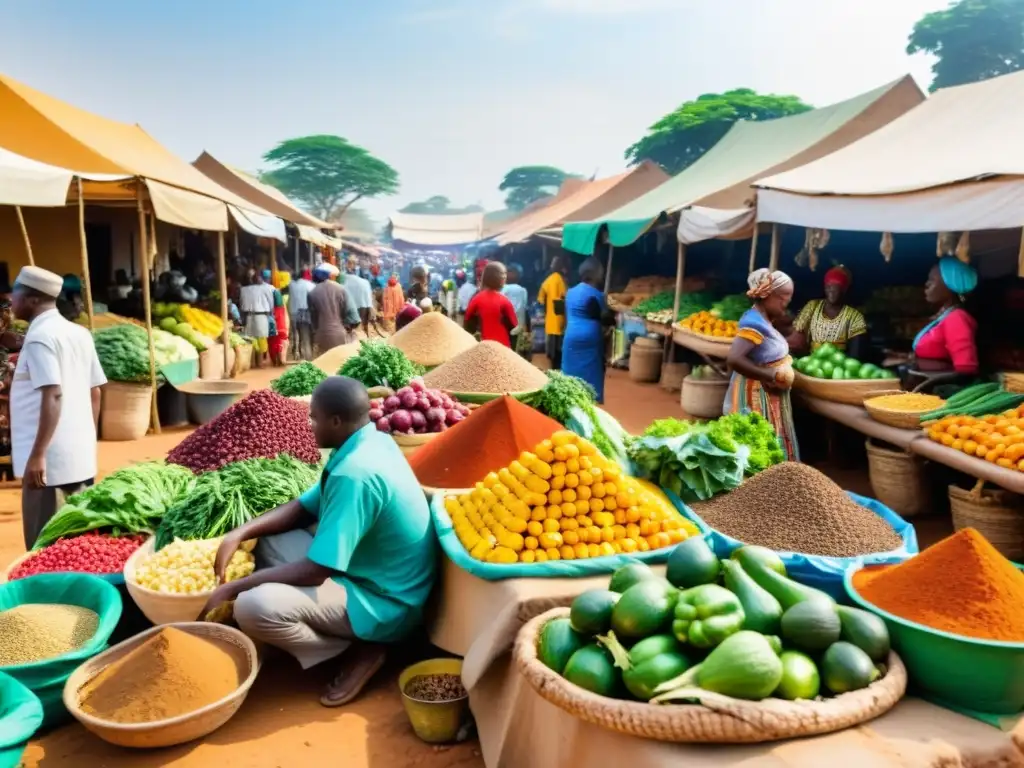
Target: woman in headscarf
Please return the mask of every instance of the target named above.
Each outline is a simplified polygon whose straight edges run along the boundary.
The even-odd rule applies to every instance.
[[[388,328],[393,328],[398,314],[405,305],[405,297],[396,275],[392,274],[388,279],[387,284],[383,291],[381,305],[382,303],[382,315]]]
[[[580,282],[568,291],[565,297],[566,328],[563,341],[562,360],[562,373],[582,379],[593,387],[597,394],[597,403],[603,403],[606,360],[605,353],[604,326],[612,324],[603,291],[599,288],[604,282],[604,266],[596,259],[592,257],[584,261],[579,270]]]
[[[287,313],[282,292],[277,285],[273,285],[273,322],[270,330],[271,334],[268,339],[268,351],[272,366],[281,367],[284,363],[284,354],[287,347],[288,334],[287,325]],[[271,270],[263,270],[263,277],[265,281],[270,281],[272,277]]]
[[[867,326],[863,314],[846,303],[845,297],[852,281],[852,274],[844,266],[835,266],[824,274],[824,299],[816,299],[808,302],[796,318],[789,341],[791,349],[796,352],[812,352],[823,344],[828,343],[856,359],[861,359],[867,351]]]
[[[978,286],[978,274],[974,268],[953,256],[943,256],[930,271],[924,290],[926,300],[938,309],[938,313],[915,338],[912,346],[916,364],[911,366],[923,372],[953,372],[963,374],[976,374],[979,367],[976,339],[977,322],[962,306],[966,296]]]
[[[748,295],[754,302],[753,307],[742,315],[738,323],[738,332],[732,344],[727,361],[731,377],[724,404],[724,413],[758,413],[773,425],[787,460],[798,461],[799,457],[788,384],[782,371],[790,363],[788,342],[772,323],[784,315],[795,291],[792,279],[785,273],[761,268],[748,275]]]

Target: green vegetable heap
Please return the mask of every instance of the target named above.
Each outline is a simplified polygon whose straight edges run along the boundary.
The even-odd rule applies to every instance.
[[[811,355],[794,360],[793,367],[799,372],[809,377],[839,380],[896,379],[896,375],[871,363],[863,363],[856,359],[848,356],[828,342],[820,346]]]
[[[423,367],[411,362],[402,351],[384,342],[362,340],[359,353],[345,361],[337,374],[357,379],[368,388],[383,386],[397,390],[408,385],[410,379],[421,375],[426,371]]]
[[[661,704],[699,702],[707,692],[756,702],[770,697],[792,700],[810,700],[866,688],[881,677],[891,649],[886,624],[873,613],[837,605],[827,594],[790,579],[778,554],[760,547],[742,547],[721,562],[702,538],[689,538],[671,552],[664,578],[642,563],[630,563],[613,574],[608,589],[584,592],[573,601],[568,617],[551,619],[541,628],[537,646],[538,660],[573,684],[600,696]]]
[[[717,318],[727,321],[738,321],[743,314],[751,308],[751,300],[744,294],[735,294],[726,296],[711,305],[710,311]]]
[[[95,331],[93,335],[98,358],[108,381],[148,383],[150,379],[148,337],[146,331],[133,324],[123,324]]]
[[[312,395],[313,391],[317,385],[327,378],[327,374],[311,362],[304,361],[288,368],[281,376],[271,381],[271,389],[281,395],[287,397],[300,397]]]

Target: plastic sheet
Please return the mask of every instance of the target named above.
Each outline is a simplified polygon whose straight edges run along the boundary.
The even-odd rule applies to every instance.
[[[20,765],[22,754],[28,742],[43,722],[43,708],[37,696],[11,676],[0,672],[0,768],[16,768]]]

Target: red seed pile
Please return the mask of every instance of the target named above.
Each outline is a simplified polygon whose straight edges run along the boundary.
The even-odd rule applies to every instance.
[[[284,452],[306,463],[317,464],[320,460],[320,452],[309,422],[309,411],[306,405],[289,399],[264,388],[252,393],[194,432],[168,454],[168,461],[188,468],[197,474],[219,469],[230,463],[253,458],[274,458]]]
[[[43,573],[64,572],[81,572],[97,574],[121,573],[125,563],[146,538],[140,534],[117,537],[104,534],[87,533],[73,538],[63,538],[44,548],[22,561],[8,576],[11,581]]]

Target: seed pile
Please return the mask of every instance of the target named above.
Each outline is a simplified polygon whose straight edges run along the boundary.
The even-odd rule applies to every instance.
[[[820,472],[804,464],[787,462],[770,467],[747,481],[733,491],[695,505],[694,510],[713,528],[745,543],[764,546],[776,550],[837,557],[848,557],[898,549],[902,543],[900,537],[885,520],[853,501],[841,488]]]
[[[428,367],[438,366],[449,361],[477,344],[476,338],[440,312],[426,312],[390,337],[389,343],[402,351],[412,362]]]
[[[0,667],[30,663],[52,658],[75,650],[87,642],[96,632],[99,621],[98,615],[93,611],[80,606],[60,604],[23,604],[7,610],[0,612]]]
[[[496,394],[532,391],[544,387],[548,380],[544,373],[504,345],[491,341],[483,341],[463,352],[448,362],[427,373],[424,377],[426,386],[461,393],[489,393]]]
[[[445,673],[445,674],[422,675],[414,676],[405,686],[404,693],[412,699],[430,702],[451,701],[466,697],[467,693],[458,675]]]
[[[313,364],[329,375],[336,375],[342,364],[350,358],[355,356],[359,353],[360,345],[358,340],[350,343],[337,346],[325,352],[313,360]]]

